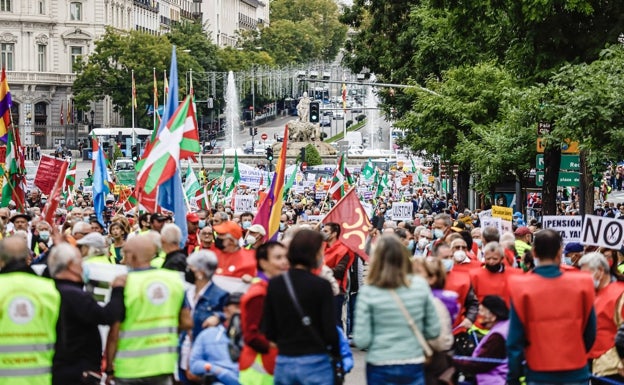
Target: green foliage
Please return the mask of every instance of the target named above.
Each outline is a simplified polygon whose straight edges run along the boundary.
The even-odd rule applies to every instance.
[[[347,27],[338,20],[339,12],[338,7],[333,0],[274,0],[271,4],[271,24],[260,28],[259,33],[242,33],[241,47],[250,52],[260,46],[274,59],[276,64],[281,66],[298,63],[306,63],[318,60],[331,61],[336,57],[343,44],[346,35]]]
[[[313,166],[322,164],[322,159],[318,151],[314,145],[310,143],[311,144],[307,144],[305,148],[306,152],[306,159],[305,161],[307,162],[308,166]]]
[[[226,47],[217,51],[217,64],[218,70],[223,72],[232,71],[236,72],[241,71],[250,70],[254,65],[272,67],[275,65],[275,60],[266,51],[244,50],[246,49],[240,50],[230,47]]]
[[[347,128],[351,127],[353,123],[353,120],[348,120],[345,122],[346,128]]]
[[[358,122],[360,122],[365,119],[366,119],[366,115],[362,114],[361,114],[357,116],[356,116],[355,120]]]

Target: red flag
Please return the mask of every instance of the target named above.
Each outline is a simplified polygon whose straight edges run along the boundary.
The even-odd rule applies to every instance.
[[[356,194],[353,187],[332,209],[325,217],[321,223],[328,223],[330,222],[339,223],[341,227],[340,241],[344,244],[351,250],[368,262],[369,257],[365,251],[366,240],[369,232],[372,227],[367,215]]]
[[[48,200],[45,206],[44,206],[42,215],[46,221],[50,224],[54,224],[54,215],[58,207],[62,192],[68,165],[68,161],[63,161],[60,172],[57,177],[56,182]]]
[[[64,107],[64,103],[61,103],[60,118],[60,124],[63,125],[64,125],[64,110],[63,112]]]

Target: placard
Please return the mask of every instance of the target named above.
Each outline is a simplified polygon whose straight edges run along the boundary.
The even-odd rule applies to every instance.
[[[543,216],[542,223],[542,227],[545,229],[551,229],[557,231],[561,236],[564,244],[572,242],[581,242],[581,233],[583,222],[582,216]]]
[[[506,220],[511,221],[513,220],[513,211],[511,207],[496,206],[492,206],[492,216]]]
[[[308,217],[307,217],[309,222],[320,222],[324,219],[325,215],[308,215]]]
[[[483,229],[487,227],[492,227],[497,228],[500,233],[501,225],[501,220],[500,218],[490,217],[485,217],[481,218],[481,228]]]
[[[411,220],[413,219],[413,204],[409,202],[394,202],[392,205],[392,220],[398,221]]]
[[[315,194],[315,199],[318,200],[322,200],[326,198],[327,192],[325,191],[316,191]]]
[[[480,219],[488,217],[492,217],[492,211],[490,208],[489,210],[485,210],[478,213],[478,215]]]
[[[251,195],[235,195],[234,210],[235,214],[240,214],[246,212],[255,212],[255,196]]]
[[[585,215],[581,232],[581,242],[585,245],[590,245],[604,247],[619,250],[622,246],[624,238],[624,221],[612,218],[596,216],[594,215]]]
[[[38,187],[44,195],[49,195],[53,188],[60,173],[61,168],[65,160],[60,159],[43,154],[42,156],[35,176],[34,185]]]

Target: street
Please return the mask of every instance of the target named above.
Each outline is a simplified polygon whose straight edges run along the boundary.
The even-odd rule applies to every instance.
[[[345,385],[361,385],[366,384],[366,373],[365,360],[366,352],[361,351],[357,348],[351,348],[354,358],[354,368],[346,377]]]

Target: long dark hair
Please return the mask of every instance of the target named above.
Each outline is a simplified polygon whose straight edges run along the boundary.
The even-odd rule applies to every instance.
[[[307,229],[303,229],[295,234],[289,245],[288,252],[288,259],[291,266],[301,265],[310,270],[314,269],[318,267],[317,255],[323,244],[323,236],[317,231]]]

